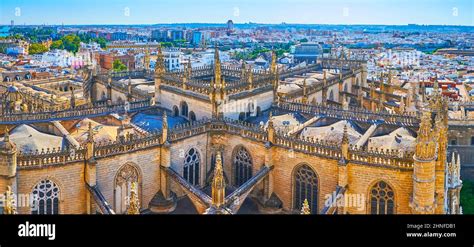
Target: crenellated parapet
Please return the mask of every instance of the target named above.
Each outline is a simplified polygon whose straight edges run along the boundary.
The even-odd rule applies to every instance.
[[[41,122],[47,122],[64,120],[79,119],[89,117],[93,117],[102,116],[114,113],[121,113],[130,112],[147,109],[151,106],[150,100],[142,100],[140,101],[135,101],[129,102],[125,104],[117,104],[111,105],[103,104],[99,104],[95,106],[77,108],[73,109],[69,109],[60,111],[52,111],[32,113],[12,114],[8,114],[0,116],[0,124],[25,124]]]
[[[339,160],[342,158],[341,143],[315,139],[310,137],[296,137],[283,132],[278,132],[260,125],[252,124],[247,122],[225,118],[218,118],[206,119],[177,125],[167,131],[166,142],[163,139],[163,132],[156,132],[143,135],[128,135],[122,139],[116,141],[102,142],[95,142],[93,145],[93,154],[94,160],[151,148],[159,148],[165,143],[172,145],[176,142],[207,133],[221,133],[238,136],[265,145],[270,145],[296,152],[317,156],[328,159]],[[397,150],[385,150],[371,149],[369,150],[350,145],[348,149],[347,162],[351,162],[355,164],[381,166],[399,169],[413,169],[413,153],[407,153]],[[77,149],[60,149],[44,150],[32,153],[20,153],[18,156],[18,169],[35,168],[42,167],[46,165],[59,165],[82,161],[86,159],[87,148],[82,147]],[[274,131],[271,138],[269,138],[269,131]]]
[[[343,120],[351,120],[372,123],[382,123],[400,126],[413,127],[418,126],[420,121],[418,116],[414,113],[394,114],[379,112],[374,112],[361,108],[350,107],[347,110],[339,106],[331,106],[327,107],[322,105],[312,105],[295,102],[284,101],[279,103],[276,109],[284,110],[287,111],[305,113],[315,115],[319,115],[327,117],[331,117]]]

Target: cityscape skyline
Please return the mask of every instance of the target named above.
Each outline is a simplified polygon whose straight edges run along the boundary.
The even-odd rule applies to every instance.
[[[298,0],[294,1],[286,0],[264,0],[254,3],[248,0],[240,1],[229,0],[225,1],[207,0],[201,1],[198,6],[190,0],[170,1],[154,1],[144,0],[132,1],[124,0],[101,2],[96,2],[91,0],[62,2],[55,0],[47,0],[40,3],[28,0],[17,1],[7,0],[2,3],[0,14],[0,25],[10,25],[12,20],[17,25],[119,25],[198,23],[223,23],[230,19],[237,23],[248,23],[275,24],[286,23],[290,24],[367,25],[405,25],[409,24],[430,25],[451,25],[474,26],[474,3],[470,0],[438,1],[430,1],[422,0],[413,3],[407,0],[398,1],[388,0],[379,1],[371,0],[358,1]],[[54,13],[54,15],[44,15],[44,13]],[[77,12],[71,14],[71,8]],[[300,14],[302,13],[316,13],[314,14]]]

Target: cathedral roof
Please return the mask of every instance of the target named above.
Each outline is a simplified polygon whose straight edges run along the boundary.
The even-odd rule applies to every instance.
[[[386,150],[387,149],[391,150],[410,151],[414,149],[416,142],[416,138],[412,136],[408,129],[404,128],[405,127],[401,127],[385,135],[374,137],[369,138],[368,145],[368,149],[375,148]]]
[[[347,132],[350,144],[355,144],[359,139],[362,135],[357,129],[351,122],[346,120],[342,120],[327,126],[317,127],[305,127],[301,133],[301,136],[308,137],[312,137],[316,139],[329,141],[332,142],[341,142],[345,124],[347,127]]]
[[[70,132],[73,137],[80,143],[85,143],[87,140],[89,135],[88,128],[90,122],[94,133],[94,140],[97,142],[102,142],[115,141],[117,137],[117,132],[118,126],[114,126],[104,125],[88,118],[85,118],[77,123],[74,127]]]
[[[19,151],[27,153],[34,152],[37,150],[40,151],[44,148],[45,152],[48,148],[52,150],[54,148],[63,148],[63,138],[58,136],[43,133],[28,125],[22,125],[18,126],[11,131],[10,132],[10,141],[14,143],[17,147]]]

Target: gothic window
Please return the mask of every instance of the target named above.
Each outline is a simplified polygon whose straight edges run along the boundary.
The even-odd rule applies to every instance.
[[[189,117],[190,121],[196,121],[196,116],[194,112],[192,111],[190,112],[189,113]]]
[[[177,117],[178,115],[179,117],[179,109],[176,105],[174,106],[173,107],[173,116]]]
[[[343,90],[345,91],[343,92],[348,92],[348,87],[347,83],[345,84],[344,85]]]
[[[242,111],[239,115],[239,119],[240,121],[244,121],[245,119],[245,113],[243,112]]]
[[[249,153],[244,147],[240,146],[241,147],[238,147],[234,154],[233,162],[234,166],[234,186],[239,187],[247,181],[252,177],[252,159]]]
[[[181,115],[187,117],[188,117],[188,106],[186,102],[181,102]]]
[[[196,149],[192,148],[186,153],[184,164],[184,166],[183,177],[190,183],[194,185],[199,185],[200,171],[200,156]]]
[[[115,212],[119,214],[126,212],[127,208],[128,201],[130,194],[132,183],[137,183],[139,188],[140,188],[139,179],[139,175],[138,171],[134,166],[130,164],[125,164],[119,171],[116,176],[115,181]],[[140,189],[138,191],[138,199],[141,195]]]
[[[59,187],[55,183],[49,180],[41,180],[33,189],[32,195],[33,193],[34,202],[32,206],[32,214],[59,214],[59,192],[60,194]]]
[[[251,116],[254,116],[255,112],[254,112],[255,110],[254,105],[253,103],[249,103],[247,107],[248,109],[246,113],[246,116],[247,118]]]
[[[330,101],[334,101],[334,95],[333,90],[331,90],[329,95],[329,99]]]
[[[316,214],[318,211],[318,179],[315,172],[307,165],[303,165],[298,167],[294,174],[294,209],[297,210],[301,209],[305,199],[307,200],[312,214]]]
[[[394,193],[392,188],[384,181],[380,181],[373,186],[370,191],[370,214],[394,214]]]

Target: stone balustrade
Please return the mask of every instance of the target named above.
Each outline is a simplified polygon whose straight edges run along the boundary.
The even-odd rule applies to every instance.
[[[268,145],[268,131],[262,126],[240,121],[224,118],[217,119],[206,119],[178,125],[169,130],[167,142],[171,143],[183,140],[187,138],[210,132],[220,132],[232,135],[236,135]],[[331,159],[340,160],[342,156],[340,143],[336,143],[307,137],[296,137],[288,135],[282,132],[277,132],[274,137],[274,141],[273,145],[290,150]],[[349,157],[348,161],[359,164],[411,169],[413,168],[413,153],[402,152],[397,150],[381,150],[375,149],[367,150],[354,146],[350,146],[349,151]],[[94,150],[94,157],[98,159],[131,152],[160,146],[162,142],[162,135],[161,131],[142,136],[134,136],[130,135],[114,142],[96,143]],[[18,156],[18,166],[21,168],[32,167],[40,167],[44,165],[63,164],[80,161],[85,159],[85,147],[78,148],[80,149],[62,150],[50,150],[26,154],[21,152]]]

